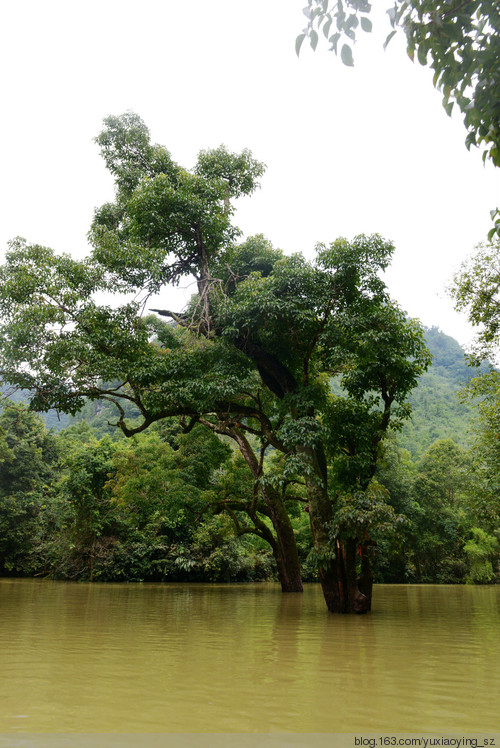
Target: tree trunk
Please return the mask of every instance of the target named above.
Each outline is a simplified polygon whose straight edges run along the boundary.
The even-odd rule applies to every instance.
[[[364,594],[367,599],[367,604],[368,606],[367,611],[371,610],[372,593],[373,585],[373,577],[370,558],[369,555],[371,544],[365,544],[360,547],[361,557],[361,572],[358,581],[358,587],[360,592]]]
[[[277,491],[268,486],[260,488],[264,500],[269,509],[269,516],[276,534],[276,544],[273,551],[277,566],[280,583],[283,592],[302,592],[303,590],[299,557],[294,533],[290,518]]]
[[[356,555],[358,550],[356,541],[351,539],[344,543],[337,542],[336,558],[320,562],[318,571],[324,597],[328,610],[333,613],[362,614],[371,610],[372,588],[372,575],[368,555],[363,556],[363,548],[361,559],[361,573],[358,578],[357,573]]]
[[[367,579],[364,585],[364,589],[368,592],[370,586],[369,596],[360,589],[356,565],[357,543],[354,539],[348,539],[345,544],[345,571],[346,579],[344,599],[344,612],[349,613],[366,613],[371,607],[371,587]]]
[[[332,547],[327,529],[333,517],[332,507],[327,495],[326,486],[322,485],[318,479],[307,480],[307,488],[309,503],[309,514],[314,550],[318,558],[318,573],[324,597],[328,610],[333,613],[343,613],[343,595],[342,582],[339,578],[339,559]]]
[[[318,572],[324,598],[329,612],[335,613],[339,613],[343,612],[342,584],[338,577],[337,569],[335,561],[324,563],[319,566]]]
[[[266,515],[271,521],[275,532],[274,543],[269,540],[277,566],[279,580],[283,592],[303,592],[299,557],[292,525],[287,511],[283,503],[280,493],[266,482],[262,480],[262,466],[257,459],[253,450],[245,435],[235,428],[228,433],[237,443],[241,453],[248,465],[255,481],[259,481],[258,489],[266,507]]]
[[[367,553],[361,556],[362,567],[360,579],[358,580],[356,563],[357,543],[353,538],[344,543],[330,536],[329,531],[333,518],[333,505],[328,495],[326,479],[321,468],[321,463],[312,451],[307,455],[314,472],[311,478],[307,480],[307,486],[311,529],[315,551],[318,557],[318,571],[324,597],[328,610],[333,613],[367,613],[371,606],[371,572]]]

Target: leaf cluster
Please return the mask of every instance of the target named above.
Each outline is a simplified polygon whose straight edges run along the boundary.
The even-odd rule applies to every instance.
[[[482,243],[477,246],[474,254],[464,263],[455,277],[450,289],[450,293],[455,302],[456,311],[465,311],[471,324],[480,328],[471,352],[472,358],[477,364],[487,358],[495,360],[496,349],[500,340],[500,239],[496,238],[492,242]]]
[[[500,17],[497,0],[396,0],[387,12],[392,30],[385,41],[385,47],[399,28],[406,36],[408,54],[412,60],[416,57],[420,64],[430,66],[434,71],[434,85],[443,92],[443,105],[449,115],[455,105],[462,112],[467,132],[466,147],[484,145],[483,160],[489,158],[496,167],[500,165]],[[309,0],[303,11],[309,21],[296,41],[297,54],[306,38],[316,50],[320,36],[324,36],[336,55],[341,41],[340,54],[343,64],[350,66],[354,65],[352,47],[357,40],[358,29],[369,33],[372,29],[370,15],[372,4],[363,0]]]

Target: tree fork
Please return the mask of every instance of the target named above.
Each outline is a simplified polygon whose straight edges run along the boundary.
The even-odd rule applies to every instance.
[[[303,589],[299,557],[294,533],[290,518],[277,491],[268,484],[262,481],[262,467],[245,435],[239,429],[230,428],[227,433],[235,440],[250,470],[265,504],[268,509],[268,514],[276,534],[276,545],[272,547],[278,570],[278,574],[283,592],[302,592]]]

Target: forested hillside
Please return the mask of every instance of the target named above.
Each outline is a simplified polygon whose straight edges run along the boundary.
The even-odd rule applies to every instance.
[[[413,457],[419,456],[437,439],[450,439],[464,447],[470,439],[470,427],[475,411],[472,405],[463,401],[460,397],[460,393],[465,385],[473,378],[489,370],[487,363],[477,367],[467,365],[464,351],[456,340],[435,327],[425,329],[425,337],[427,345],[432,354],[432,365],[419,379],[418,387],[413,390],[408,399],[412,407],[412,417],[406,422],[398,439],[399,444],[410,452]]]

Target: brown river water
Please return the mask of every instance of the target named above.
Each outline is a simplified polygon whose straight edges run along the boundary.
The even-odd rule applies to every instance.
[[[86,584],[32,580],[0,579],[0,734],[31,733],[375,733],[500,733],[500,587],[382,585],[375,587],[373,612],[365,617],[328,615],[318,585],[307,585],[303,595],[283,595],[277,585]]]

